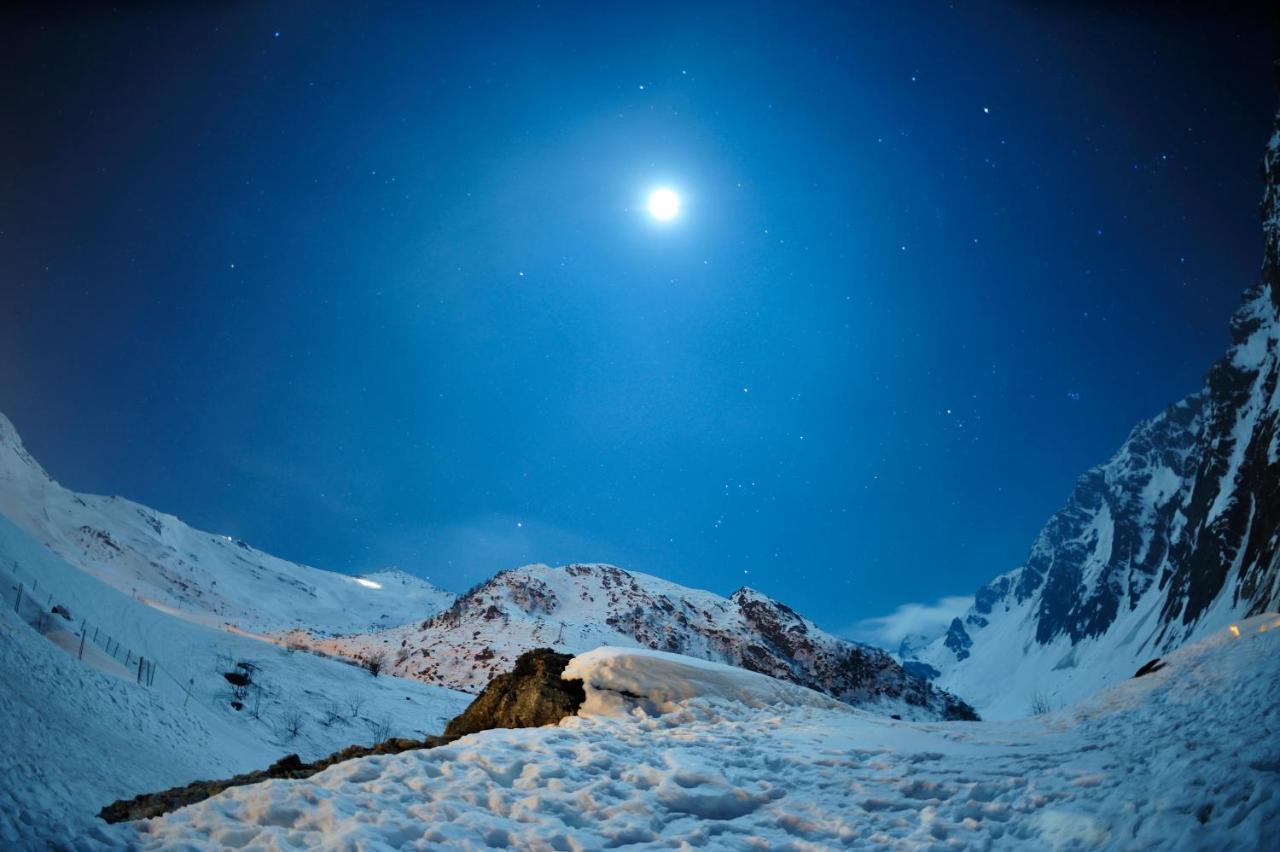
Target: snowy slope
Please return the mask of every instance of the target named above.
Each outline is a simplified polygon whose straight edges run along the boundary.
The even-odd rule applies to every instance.
[[[378,572],[358,578],[300,565],[268,555],[239,540],[194,530],[174,517],[121,498],[76,494],[57,484],[23,446],[14,426],[0,413],[0,512],[68,561],[115,588],[189,620],[215,626],[231,624],[249,632],[277,631],[301,624],[318,631],[350,632],[404,624],[439,611],[451,604],[454,596],[401,571]]]
[[[353,743],[369,743],[379,738],[440,733],[444,722],[469,704],[470,696],[402,679],[372,677],[363,669],[175,618],[114,589],[67,563],[8,521],[0,517],[0,736],[0,849],[65,848],[75,839],[115,837],[94,815],[111,801],[203,778],[217,778],[264,767],[290,752],[312,760]],[[80,619],[159,664],[151,689],[138,685],[133,672],[89,646],[85,663],[76,659]],[[66,651],[16,615],[12,609],[18,582],[28,592],[38,578],[40,600],[67,608],[74,620],[48,619],[72,639]],[[231,704],[231,687],[221,674],[238,661],[256,664],[257,716],[250,705],[238,711]],[[294,735],[286,723],[296,711],[301,729]],[[340,718],[327,718],[335,707]]]
[[[1280,607],[1280,381],[1280,122],[1265,156],[1266,189],[1263,207],[1265,251],[1261,282],[1248,292],[1231,322],[1232,346],[1209,372],[1203,389],[1135,428],[1113,459],[1081,476],[1066,504],[1042,529],[1025,564],[980,588],[970,611],[915,657],[942,672],[935,682],[966,697],[987,717],[1012,717],[1026,712],[1036,697],[1060,706],[1130,674],[1149,659],[1216,630],[1232,620]]]
[[[281,637],[282,642],[300,642],[349,656],[362,657],[382,652],[394,673],[463,690],[479,691],[495,673],[509,670],[517,655],[533,647],[550,647],[576,654],[604,645],[653,648],[734,665],[806,686],[859,706],[917,719],[964,718],[969,710],[961,701],[904,672],[888,653],[829,635],[784,605],[748,588],[741,589],[728,598],[606,565],[572,565],[561,568],[535,565],[501,573],[462,596],[447,610],[423,622],[376,633],[317,639],[298,632]]]
[[[918,724],[809,701],[741,702],[754,693],[750,673],[727,670],[711,678],[675,673],[675,694],[696,683],[699,697],[673,701],[659,714],[609,701],[606,714],[572,717],[551,728],[482,731],[447,747],[343,763],[301,782],[274,781],[237,789],[155,820],[134,824],[141,849],[165,849],[183,845],[270,848],[519,849],[652,848],[862,849],[1129,850],[1268,849],[1280,824],[1280,798],[1274,780],[1280,764],[1280,713],[1274,685],[1280,678],[1280,617],[1272,613],[1176,653],[1164,670],[1107,689],[1070,711],[1013,722]],[[673,676],[665,656],[609,652],[577,664],[575,673],[624,702],[631,688],[661,689]]]

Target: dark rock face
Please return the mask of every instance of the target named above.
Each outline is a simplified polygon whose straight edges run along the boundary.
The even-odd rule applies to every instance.
[[[1041,531],[1023,568],[1005,583],[987,587],[978,595],[988,612],[1011,597],[1018,603],[1037,596],[1036,641],[1045,644],[1064,634],[1074,643],[1106,632],[1122,609],[1132,607],[1161,575],[1181,506],[1180,492],[1175,487],[1194,471],[1196,446],[1200,438],[1204,400],[1199,393],[1171,407],[1160,416],[1135,428],[1121,451],[1111,461],[1082,475],[1063,509],[1054,515]],[[1167,486],[1169,493],[1156,490]]]
[[[1155,672],[1165,667],[1166,663],[1161,658],[1156,658],[1149,661],[1139,668],[1132,677],[1139,678]]]
[[[973,643],[971,638],[965,630],[961,621],[958,617],[953,619],[944,640],[945,646],[953,652],[960,661],[968,657]]]
[[[904,660],[901,665],[905,671],[914,676],[926,680],[932,680],[938,677],[940,674],[939,670],[928,664],[918,660]]]
[[[447,724],[445,737],[456,738],[488,729],[535,727],[554,724],[566,716],[574,715],[585,699],[584,687],[580,680],[562,680],[561,675],[572,657],[545,648],[525,652],[518,658],[512,672],[496,676],[464,712]]]

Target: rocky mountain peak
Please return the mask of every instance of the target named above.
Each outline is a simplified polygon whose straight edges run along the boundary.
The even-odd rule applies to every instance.
[[[1141,663],[1240,618],[1280,607],[1280,430],[1280,114],[1262,162],[1265,187],[1262,205],[1264,252],[1260,281],[1248,290],[1230,322],[1230,347],[1208,372],[1203,387],[1135,428],[1114,457],[1080,477],[1063,507],[1051,517],[1036,538],[1025,564],[980,588],[970,611],[918,657],[941,672],[938,682],[1003,715],[1017,715],[1028,696],[1004,694],[985,684],[1003,682],[1005,692],[1056,692],[1064,704],[1132,671]]]
[[[381,632],[340,637],[318,643],[322,648],[358,658],[381,652],[391,656],[390,670],[400,675],[475,692],[529,648],[546,647],[565,653],[579,653],[604,645],[650,648],[734,665],[806,686],[852,704],[917,719],[970,718],[974,712],[963,702],[905,671],[888,653],[830,635],[784,604],[746,587],[727,598],[607,564],[574,564],[555,569],[540,564],[503,572],[459,597],[450,609],[413,626]]]

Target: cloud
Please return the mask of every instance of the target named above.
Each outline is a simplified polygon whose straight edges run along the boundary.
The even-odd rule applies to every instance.
[[[923,603],[909,603],[901,605],[888,615],[865,619],[849,627],[844,633],[850,638],[878,645],[896,651],[904,637],[914,634],[923,635],[931,639],[943,633],[953,619],[963,615],[974,602],[973,596],[945,596],[931,604]]]

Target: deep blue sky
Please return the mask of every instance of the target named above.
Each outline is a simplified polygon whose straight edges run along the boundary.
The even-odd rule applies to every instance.
[[[398,564],[455,591],[522,562],[610,561],[723,593],[749,583],[836,629],[910,601],[964,593],[1017,564],[1081,471],[1112,454],[1135,422],[1191,391],[1226,344],[1227,318],[1260,264],[1258,162],[1274,107],[1273,24],[1264,17],[1076,4],[843,3],[831,6],[544,4],[473,10],[230,3],[51,12],[39,5],[2,13],[4,130],[0,132],[0,405],[56,479],[78,490],[121,494],[288,558],[343,571]],[[665,183],[684,195],[684,215],[660,228],[641,209],[646,192]]]

